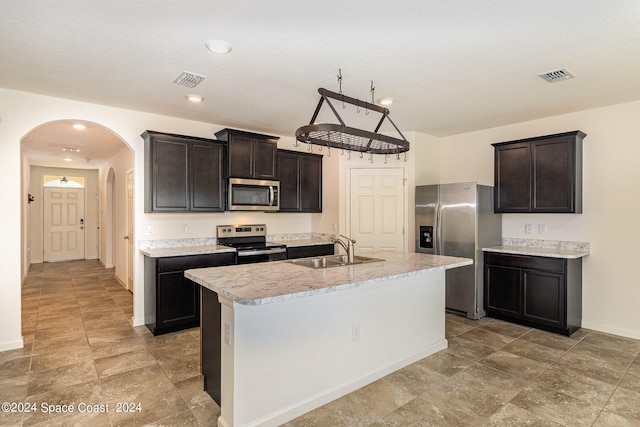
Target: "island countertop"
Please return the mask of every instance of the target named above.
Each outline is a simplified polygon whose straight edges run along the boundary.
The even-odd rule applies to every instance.
[[[235,302],[245,305],[259,305],[337,291],[430,272],[469,265],[473,263],[472,259],[424,254],[388,251],[365,254],[372,257],[383,259],[383,261],[321,269],[314,269],[284,261],[195,269],[185,271],[185,277]]]

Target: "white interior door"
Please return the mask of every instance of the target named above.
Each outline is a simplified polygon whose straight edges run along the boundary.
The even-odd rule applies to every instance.
[[[43,214],[44,232],[43,258],[45,262],[56,261],[62,261],[84,259],[85,252],[84,213],[85,209],[84,196],[84,189],[68,188],[56,188],[44,187],[44,210]]]
[[[134,239],[134,217],[133,213],[134,199],[134,175],[132,170],[127,173],[127,235],[125,236],[126,242],[127,276],[127,289],[133,292],[133,281],[134,274],[133,261],[134,247],[133,249]]]
[[[366,253],[381,250],[404,251],[404,211],[405,207],[404,192],[404,170],[400,168],[352,168],[350,172],[350,188],[349,207],[350,237],[356,241],[356,253]]]

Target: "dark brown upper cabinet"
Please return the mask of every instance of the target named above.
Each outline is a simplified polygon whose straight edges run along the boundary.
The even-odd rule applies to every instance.
[[[278,150],[278,166],[280,186],[280,212],[322,212],[322,155],[311,154],[285,150]]]
[[[146,131],[142,136],[145,142],[145,212],[224,212],[224,144],[219,141],[208,139]]]
[[[228,177],[273,180],[277,179],[277,143],[278,137],[259,134],[226,128],[215,133],[217,140],[227,141],[228,153]]]
[[[495,150],[494,212],[499,213],[582,213],[582,143],[586,134],[580,131],[564,133],[492,144]]]

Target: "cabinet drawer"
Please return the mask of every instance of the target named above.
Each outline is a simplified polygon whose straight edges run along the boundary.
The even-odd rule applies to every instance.
[[[235,253],[231,252],[226,253],[208,254],[158,258],[157,261],[157,272],[159,273],[177,271],[182,271],[195,268],[200,268],[213,267],[223,265],[235,264]]]
[[[564,273],[566,269],[566,260],[559,258],[553,258],[534,256],[517,255],[486,252],[485,255],[485,263],[495,265],[518,268],[542,270]]]

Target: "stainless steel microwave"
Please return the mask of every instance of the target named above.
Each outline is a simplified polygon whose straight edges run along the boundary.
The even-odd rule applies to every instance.
[[[228,210],[233,211],[275,211],[279,210],[279,189],[280,185],[279,181],[246,179],[242,178],[229,178],[228,205]]]

